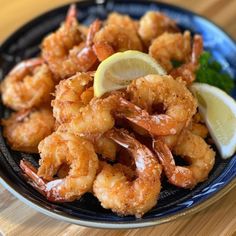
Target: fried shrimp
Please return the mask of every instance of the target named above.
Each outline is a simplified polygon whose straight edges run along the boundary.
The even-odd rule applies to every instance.
[[[106,22],[109,26],[111,24],[124,28],[129,32],[136,34],[138,29],[138,22],[135,21],[127,15],[120,14],[116,12],[111,12],[108,17]]]
[[[106,137],[103,136],[98,138],[92,143],[94,144],[95,152],[101,155],[102,155],[103,158],[110,161],[115,161],[116,157],[117,147],[116,143],[112,140]]]
[[[23,160],[20,164],[21,168],[27,176],[34,188],[35,188],[45,196],[48,200],[62,202],[73,201],[80,198],[85,193],[91,190],[98,168],[98,159],[92,144],[86,140],[69,133],[55,132],[39,143],[40,158],[40,166],[37,172],[32,167],[29,163]],[[67,164],[70,168],[67,176],[61,179],[53,179],[54,175],[56,175],[61,166]]]
[[[191,39],[190,32],[185,30],[184,34],[180,33],[164,33],[155,39],[152,43],[149,49],[149,53],[153,58],[157,60],[158,63],[168,72],[170,72],[173,68],[172,62],[173,60],[183,62],[190,57],[191,51]]]
[[[203,51],[203,41],[201,36],[199,35],[195,35],[193,39],[193,43],[191,55],[190,59],[187,58],[186,62],[179,67],[172,69],[170,73],[174,78],[176,78],[180,77],[181,80],[185,81],[187,85],[190,85],[196,78],[196,71],[198,68],[199,64],[199,60],[200,56]]]
[[[107,133],[108,136],[120,145],[127,149],[134,158],[136,166],[136,177],[133,181],[122,169],[120,164],[116,164],[112,166],[105,163],[101,171],[97,176],[94,182],[93,189],[95,195],[101,203],[104,208],[110,209],[120,215],[135,215],[138,219],[149,210],[156,205],[159,195],[161,186],[160,177],[162,169],[155,156],[148,148],[140,143],[129,135],[122,131],[116,130],[112,130]]]
[[[188,162],[190,166],[176,166],[173,156],[168,147],[165,143],[158,139],[153,142],[153,146],[156,153],[163,167],[165,173],[170,183],[179,187],[186,188],[193,188],[197,184],[206,180],[215,163],[215,153],[200,136],[194,134],[188,130],[184,130],[180,136],[176,145],[173,150],[174,154],[179,156]]]
[[[192,133],[201,137],[204,139],[206,138],[208,134],[208,130],[206,126],[204,124],[198,123],[194,123],[194,121],[191,125],[190,130]]]
[[[87,106],[81,107],[78,113],[74,115],[68,124],[63,125],[59,127],[59,130],[68,131],[86,139],[93,143],[96,153],[101,154],[103,158],[113,161],[115,160],[116,152],[117,145],[111,140],[103,136],[104,133],[109,130],[114,126],[115,122],[112,112],[116,109],[118,100],[117,100],[116,96],[111,96],[104,99],[93,98]]]
[[[202,117],[199,112],[197,113],[193,116],[191,127],[190,125],[189,129],[192,133],[197,135],[205,139],[208,135],[209,132],[208,129],[204,123],[204,121]]]
[[[96,33],[93,40],[94,44],[93,48],[100,62],[104,60],[111,55],[116,52],[120,52],[128,50],[137,50],[142,51],[142,44],[137,34],[134,31],[128,32],[121,27],[121,26],[113,24],[109,24],[105,26],[102,29]]]
[[[147,47],[149,47],[152,41],[153,40],[165,32],[174,32],[178,31],[175,21],[171,19],[162,13],[154,11],[149,11],[143,16],[142,17],[139,22],[140,22],[138,32],[142,40]]]
[[[33,58],[21,62],[11,70],[11,71],[6,77],[1,84],[2,102],[7,106],[15,110],[27,109],[38,106],[44,103],[49,103],[51,99],[51,94],[54,89],[54,84],[53,80],[52,75],[48,67],[43,62],[42,58]]]
[[[189,85],[195,80],[195,73],[198,67],[198,61],[200,56],[203,51],[203,41],[201,35],[195,35],[193,39],[193,43],[191,47],[191,37],[189,31],[185,31],[184,34],[178,33],[164,33],[153,41],[149,49],[149,53],[152,57],[156,59],[158,63],[160,63],[165,69],[172,77],[180,79],[184,81]],[[180,67],[173,68],[172,62],[175,61],[183,63]]]
[[[66,20],[62,25],[56,32],[49,35],[43,40],[42,45],[42,55],[45,60],[48,64],[51,70],[57,79],[63,79],[69,77],[73,75],[77,72],[85,72],[89,70],[94,64],[97,60],[96,56],[93,51],[91,45],[91,37],[95,34],[94,30],[99,27],[98,21],[94,22],[90,27],[87,34],[86,42],[83,41],[84,36],[79,29],[79,26],[76,17],[76,10],[75,5],[71,5]]]
[[[85,126],[81,129],[75,129],[76,127],[69,122],[69,123],[60,125],[57,130],[57,131],[62,132],[69,132],[73,133],[77,136],[81,137],[91,142],[94,146],[95,152],[100,155],[104,159],[110,161],[115,161],[116,157],[117,147],[116,143],[112,140],[106,137],[100,133],[98,132],[88,132],[91,131],[83,128],[87,126]],[[109,129],[108,127],[104,132]],[[92,121],[96,123],[96,120]],[[81,122],[83,122],[82,119]]]
[[[22,110],[16,113],[12,113],[12,115],[7,119],[2,120],[3,130],[3,135],[7,140],[12,149],[14,150],[32,153],[38,153],[38,146],[39,142],[52,133],[54,128],[54,119],[50,110],[46,108],[42,108],[38,110]]]
[[[215,163],[215,153],[208,144],[215,142],[208,134],[208,130],[204,122],[205,118],[198,113],[197,100],[191,91],[191,85],[198,75],[203,63],[203,38],[199,35],[191,36],[189,31],[181,32],[175,20],[170,18],[162,12],[148,11],[139,20],[130,16],[116,12],[109,12],[106,19],[90,21],[82,11],[78,22],[76,4],[72,4],[60,26],[41,40],[39,56],[23,61],[15,66],[0,84],[0,90],[3,104],[15,111],[7,118],[0,120],[5,142],[9,149],[29,153],[40,157],[38,169],[24,159],[20,161],[22,176],[46,201],[57,202],[70,202],[87,198],[87,192],[94,195],[101,206],[121,216],[131,216],[140,218],[157,204],[161,189],[162,177],[166,177],[164,181],[181,188],[192,189],[199,183],[207,179]]]
[[[195,99],[188,89],[182,83],[175,80],[170,76],[150,75],[135,80],[127,87],[127,91],[130,97],[131,103],[121,99],[121,106],[124,112],[122,115],[132,122],[147,130],[152,134],[157,135],[172,135],[178,133],[183,128],[187,126],[196,112],[197,104]],[[154,109],[157,104],[162,104],[164,108],[164,114],[156,114]]]
[[[102,99],[93,98],[87,106],[83,107],[80,109],[80,113],[68,124],[68,128],[69,130],[77,135],[83,134],[88,136],[93,135],[91,136],[101,135],[112,128],[114,127],[115,121],[112,112],[117,107],[118,101],[117,97],[114,95],[115,96],[110,96],[106,98]]]
[[[77,74],[73,76],[68,79],[60,81],[59,85],[56,86],[55,98],[52,102],[53,110],[53,114],[57,121],[61,124],[70,122],[74,117],[78,115],[80,108],[86,106],[90,101],[93,97],[93,89],[92,92],[88,92],[88,88],[91,86],[92,78],[88,73],[77,73]]]

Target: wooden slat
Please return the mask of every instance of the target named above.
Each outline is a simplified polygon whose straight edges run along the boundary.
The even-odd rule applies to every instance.
[[[108,233],[113,236],[125,236],[148,235],[152,236],[159,235],[169,235],[173,236],[184,235],[206,235],[211,236],[220,235],[222,236],[227,235],[233,235],[236,231],[236,220],[235,216],[236,210],[236,189],[234,189],[222,199],[208,208],[194,215],[184,217],[172,222],[149,228],[129,230],[110,230],[92,229],[69,224],[52,219],[39,213],[17,200],[9,204],[5,202],[4,206],[1,210],[0,217],[0,228],[5,234],[10,236],[21,235],[32,235],[36,236],[39,235],[56,236],[73,235],[88,236],[104,235]],[[9,198],[10,199],[14,198],[11,194],[6,191],[3,191],[0,196],[5,199]],[[1,191],[4,188],[0,187]]]
[[[202,235],[213,236],[217,235],[224,236],[236,236],[236,189],[232,190],[228,195],[213,205],[197,214],[181,218],[175,221],[158,226],[141,229],[127,230],[110,230],[92,229],[57,221],[39,213],[22,203],[0,186],[0,234],[10,236],[21,235],[26,236],[30,235],[39,236],[43,235],[52,236],[67,236],[71,235],[92,236],[104,235],[119,236],[125,236],[148,235],[152,236],[161,235],[167,236],[192,235]],[[54,1],[42,0],[33,2],[29,0],[0,0],[0,20],[1,24],[0,31],[0,42],[2,42],[10,33],[29,20],[47,10],[65,3],[71,2],[71,0],[60,0]],[[170,0],[168,1],[162,1],[175,4],[197,12],[211,19],[220,25],[236,39],[236,1],[234,0]]]

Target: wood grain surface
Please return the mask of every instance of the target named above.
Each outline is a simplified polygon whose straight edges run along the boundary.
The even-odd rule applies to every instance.
[[[236,188],[224,197],[218,202],[197,214],[181,218],[175,221],[158,226],[141,229],[127,230],[104,230],[87,228],[69,224],[55,220],[35,211],[18,200],[0,185],[0,234],[10,236],[16,235],[21,236],[41,235],[50,236],[66,236],[70,235],[93,236],[101,235],[118,236],[155,235],[170,236],[189,235],[193,236],[198,235],[217,236],[215,235],[226,236],[224,235],[236,236]],[[55,1],[43,0],[38,1],[28,0],[0,0],[0,43],[5,39],[20,26],[34,17],[48,10],[60,5],[70,2],[70,0],[59,0]],[[222,27],[236,39],[236,0],[170,0],[168,1],[162,1],[185,7],[209,18]]]

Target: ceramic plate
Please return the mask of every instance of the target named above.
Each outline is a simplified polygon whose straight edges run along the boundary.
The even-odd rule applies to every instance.
[[[236,157],[223,161],[217,153],[215,165],[209,176],[208,180],[198,185],[192,190],[188,190],[180,189],[170,185],[166,181],[163,185],[158,205],[146,214],[140,219],[130,216],[124,217],[120,217],[108,210],[103,209],[95,197],[91,194],[86,194],[79,200],[72,203],[68,203],[58,204],[49,202],[29,185],[25,181],[22,176],[19,166],[19,161],[23,158],[27,159],[37,166],[39,156],[12,151],[6,143],[1,130],[0,135],[0,183],[18,198],[35,209],[52,217],[72,223],[91,227],[112,228],[129,228],[149,226],[158,224],[172,220],[182,215],[198,211],[207,206],[218,199],[231,189],[236,183]],[[189,29],[191,32],[203,35],[205,49],[211,51],[214,56],[223,66],[223,68],[235,78],[236,72],[236,46],[234,42],[223,30],[204,18],[196,14],[178,7],[150,1],[127,1],[110,1],[106,4],[98,4],[93,1],[86,1],[77,3],[79,21],[85,24],[90,24],[94,19],[99,18],[104,19],[112,11],[128,14],[133,18],[138,19],[146,12],[150,10],[156,10],[161,11],[176,20],[181,29]],[[60,24],[64,19],[69,6],[64,6],[41,15],[21,28],[9,37],[2,45],[0,51],[0,75],[2,79],[15,64],[23,59],[33,57],[39,53],[39,44],[44,36],[58,28]],[[0,104],[0,116],[5,117],[9,114],[9,110]],[[233,97],[236,93],[232,93]]]

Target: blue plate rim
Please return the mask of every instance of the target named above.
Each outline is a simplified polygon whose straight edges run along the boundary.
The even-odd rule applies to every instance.
[[[40,212],[55,219],[70,223],[88,227],[106,229],[104,228],[111,229],[129,229],[140,228],[158,225],[160,224],[169,222],[177,219],[183,216],[190,215],[198,212],[206,208],[219,200],[224,196],[231,190],[236,186],[236,178],[235,178],[223,188],[219,191],[215,193],[212,197],[206,199],[190,208],[186,210],[178,211],[180,212],[155,220],[156,219],[141,220],[137,222],[121,222],[123,223],[115,222],[107,222],[86,220],[82,220],[77,218],[70,215],[64,214],[63,215],[56,213],[52,212],[44,207],[37,205],[34,201],[29,199],[29,195],[21,194],[18,192],[0,176],[0,184],[5,188],[18,199],[27,205]],[[0,173],[1,175],[1,170]]]

